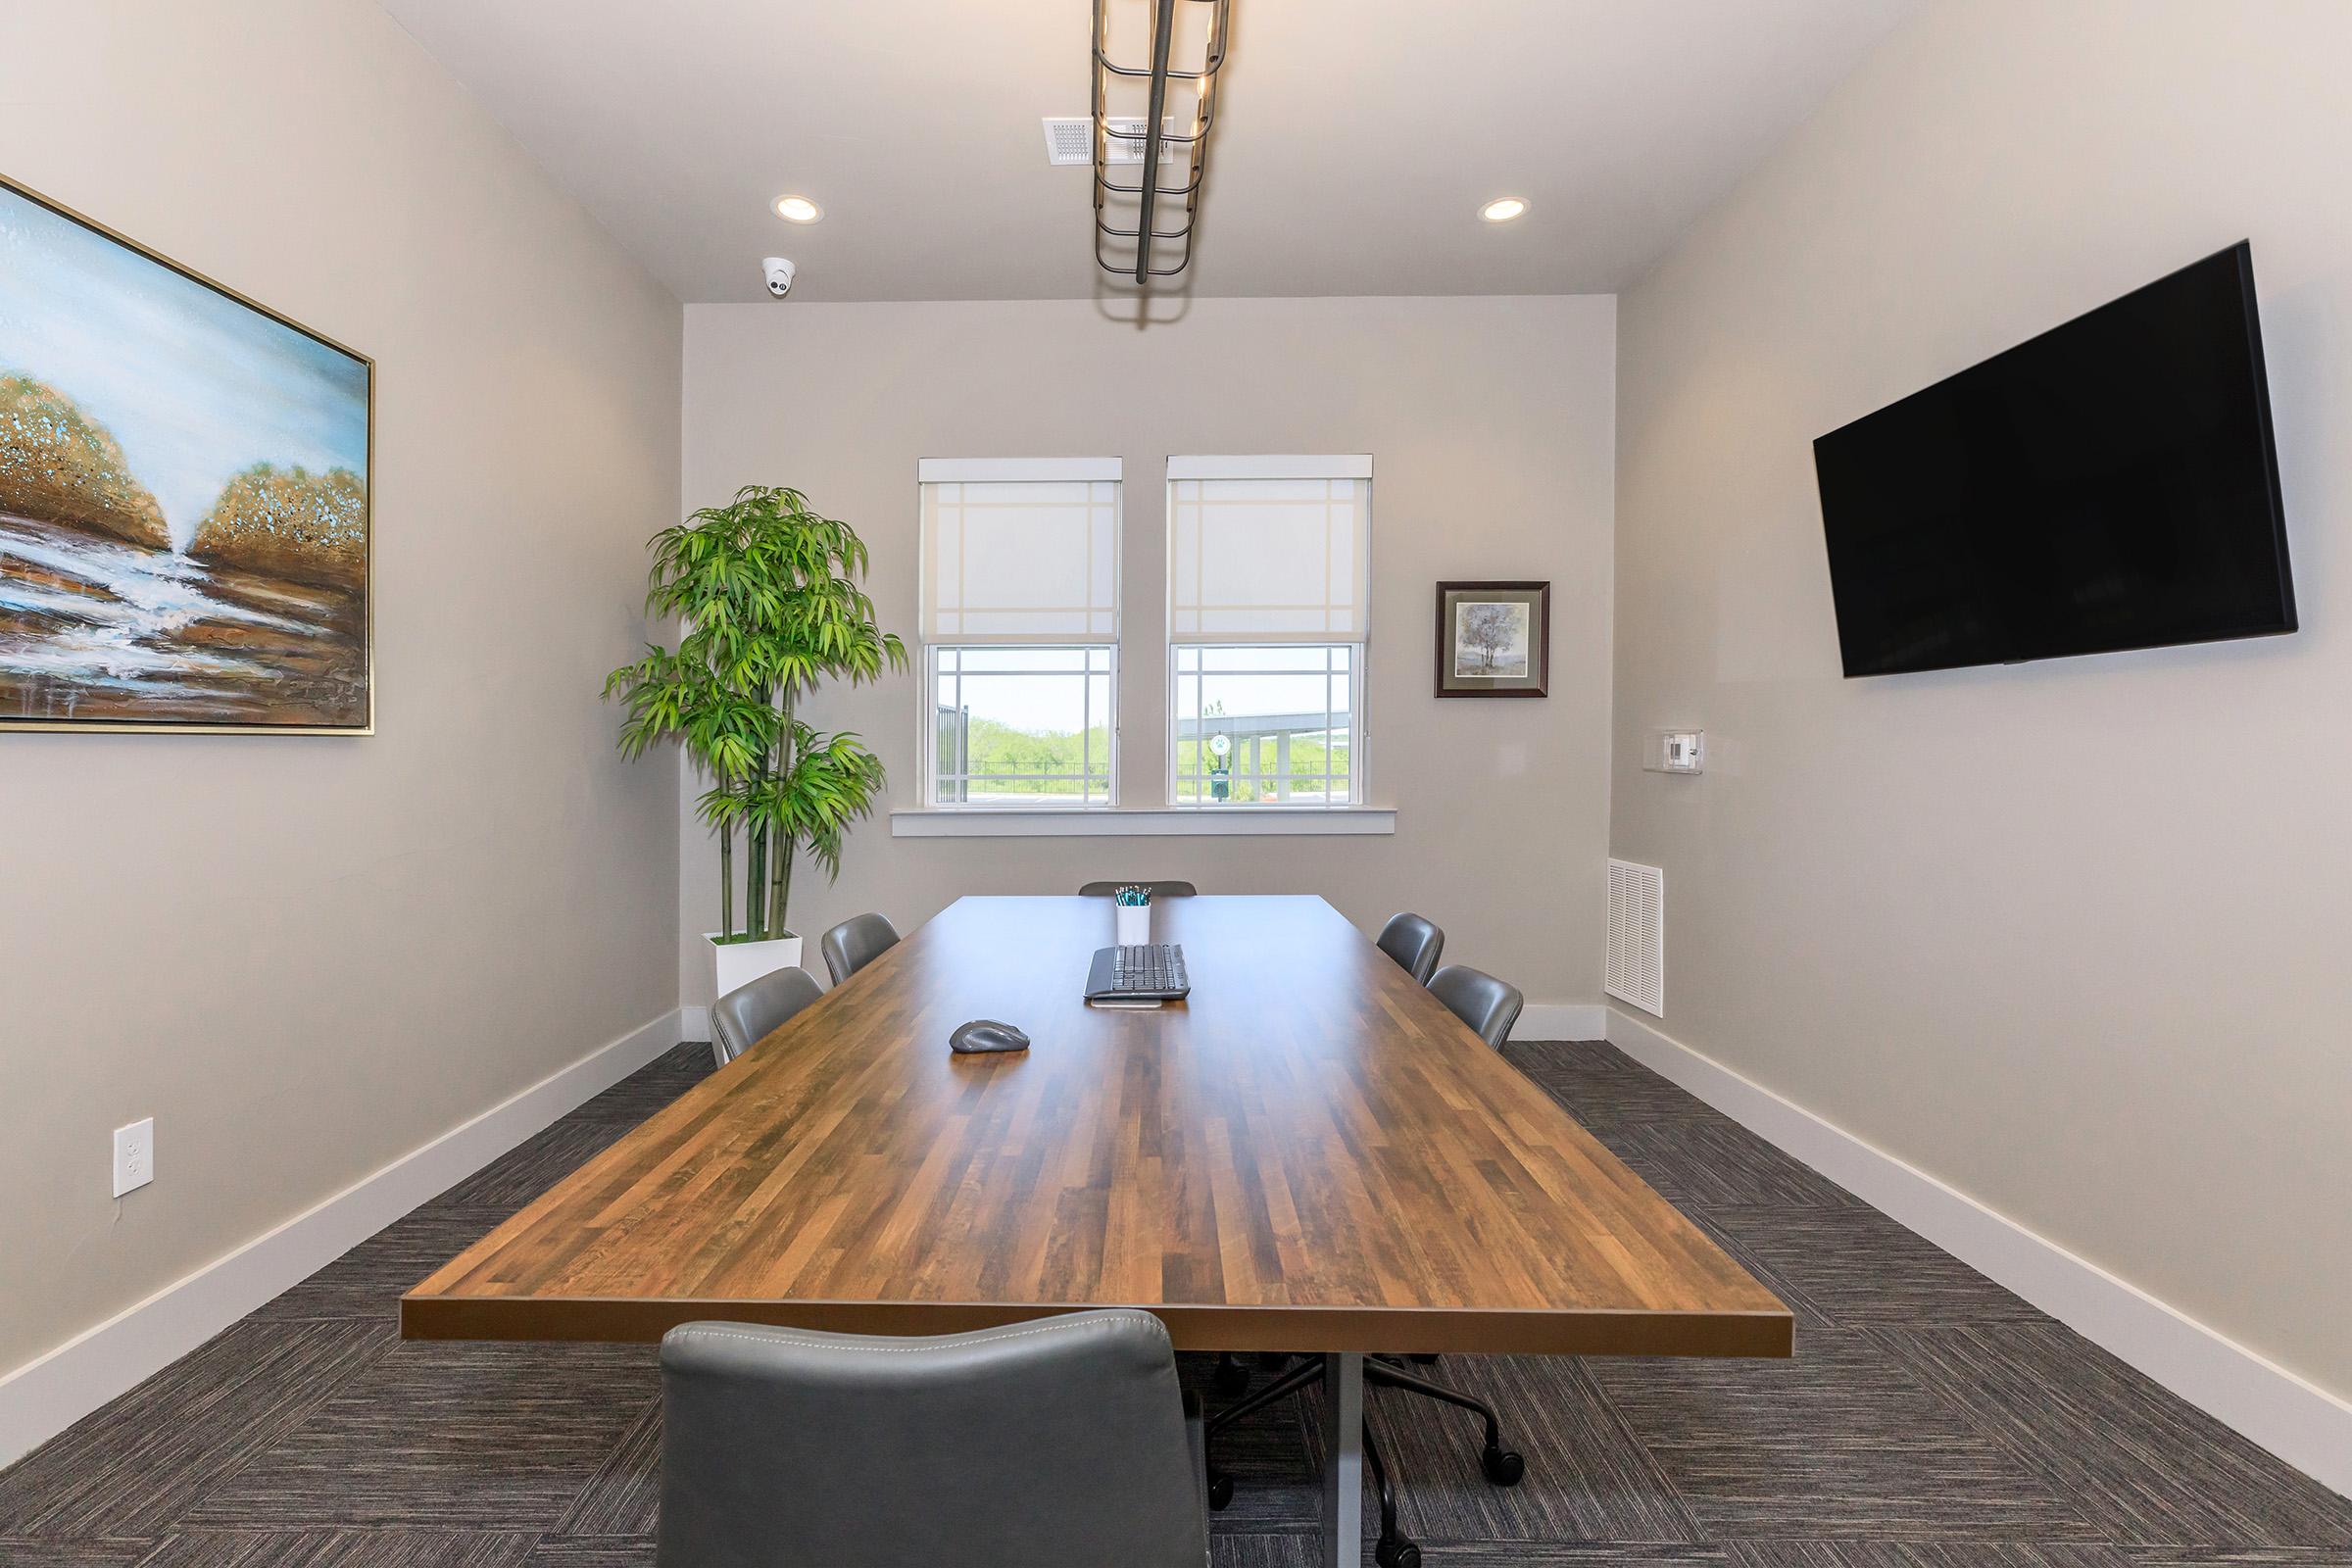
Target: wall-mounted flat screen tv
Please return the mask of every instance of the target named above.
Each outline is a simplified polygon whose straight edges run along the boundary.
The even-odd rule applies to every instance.
[[[2293,632],[2297,625],[2249,248],[2243,241],[1816,440],[1815,456],[1844,674],[1858,677]]]

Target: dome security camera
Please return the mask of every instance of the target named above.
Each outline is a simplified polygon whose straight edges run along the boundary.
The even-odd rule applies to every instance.
[[[797,273],[796,266],[791,260],[778,257],[770,257],[763,260],[763,269],[767,290],[774,298],[782,299],[788,295],[794,283]]]

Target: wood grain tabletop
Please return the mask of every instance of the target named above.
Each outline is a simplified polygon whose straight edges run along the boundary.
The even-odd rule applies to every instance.
[[[406,1337],[650,1341],[680,1322],[715,1318],[875,1333],[939,1334],[1110,1303],[1155,1311],[1183,1348],[1788,1355],[1792,1321],[1782,1304],[1318,897],[1201,897],[1155,905],[1153,939],[1183,944],[1192,997],[1155,1012],[1091,1009],[1080,997],[1093,950],[1112,943],[1111,904],[1098,898],[963,898],[811,1007],[687,1093],[452,1261],[403,1298]],[[1035,1041],[1023,1054],[956,1056],[946,1043],[956,1025],[977,1016],[1014,1022]]]

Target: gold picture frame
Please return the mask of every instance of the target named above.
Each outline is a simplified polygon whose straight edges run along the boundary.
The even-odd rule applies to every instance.
[[[0,255],[0,314],[29,324],[0,349],[0,731],[372,736],[376,710],[373,490],[375,360],[24,184],[0,173],[0,234],[25,241]],[[63,384],[74,368],[70,346],[38,360],[48,307],[94,301],[117,306],[153,334],[128,355],[85,357],[93,372],[77,391]],[[167,510],[113,426],[148,429],[178,506]],[[200,349],[226,352],[255,403],[202,397]],[[270,411],[237,445],[208,444],[192,409],[230,427],[241,407]],[[200,520],[186,500],[220,484]],[[344,461],[315,473],[304,465],[359,455],[357,475]],[[173,351],[190,383],[172,385]],[[130,330],[113,318],[73,325]]]

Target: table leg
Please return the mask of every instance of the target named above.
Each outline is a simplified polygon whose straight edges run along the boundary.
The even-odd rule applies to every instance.
[[[1325,1356],[1323,1424],[1327,1446],[1323,1516],[1323,1562],[1329,1568],[1362,1568],[1363,1407],[1363,1356],[1357,1352]]]

